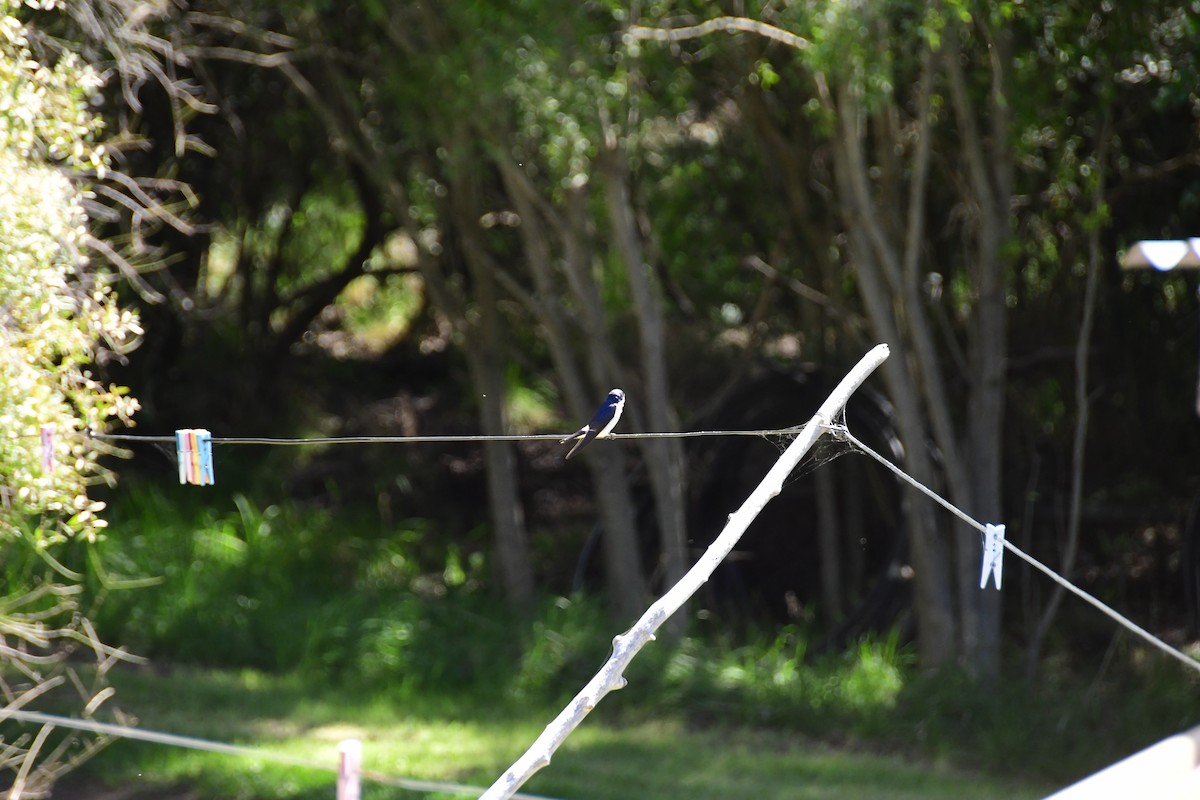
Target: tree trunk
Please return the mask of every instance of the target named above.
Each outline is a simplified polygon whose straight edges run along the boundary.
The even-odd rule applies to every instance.
[[[667,373],[661,294],[645,263],[628,186],[624,156],[614,138],[607,141],[598,163],[603,179],[607,211],[617,248],[625,264],[639,328],[645,397],[640,400],[649,427],[658,433],[677,429],[670,408],[670,391]],[[685,482],[682,448],[680,439],[641,439],[641,447],[649,466],[660,536],[664,585],[673,586],[686,570],[686,524],[684,508]],[[688,615],[681,614],[667,627],[671,633],[682,634]]]
[[[951,102],[958,128],[965,171],[964,198],[977,218],[971,274],[977,296],[969,329],[968,412],[965,441],[971,483],[969,495],[954,498],[970,513],[985,522],[1000,521],[1002,445],[1007,337],[1007,308],[1004,283],[1005,259],[1001,250],[1009,237],[1008,220],[1011,206],[1013,162],[1005,69],[1008,62],[1011,37],[1002,31],[989,42],[991,76],[986,113],[989,124],[986,137],[979,131],[959,51],[950,48],[943,60],[949,84]],[[979,548],[961,544],[958,550],[960,598],[963,610],[963,647],[966,664],[980,675],[991,676],[999,672],[1000,600],[997,592],[979,592],[974,578],[980,565]],[[987,21],[980,19],[976,24],[988,36]]]
[[[490,441],[484,444],[486,475],[489,503],[494,529],[494,550],[500,578],[506,600],[513,606],[527,606],[532,603],[535,589],[523,509],[520,499],[515,459],[510,442]],[[491,436],[507,433],[504,412],[504,370],[497,347],[481,344],[487,341],[486,330],[494,326],[495,311],[488,312],[481,309],[479,348],[468,344],[468,362],[474,385],[484,393],[480,401],[479,415],[483,431]]]
[[[496,268],[482,240],[478,222],[481,215],[477,193],[469,177],[477,171],[474,163],[463,163],[464,153],[470,152],[460,131],[458,145],[452,155],[450,208],[462,242],[463,252],[474,290],[473,311],[460,320],[469,370],[479,398],[479,415],[483,432],[488,435],[507,435],[504,405],[506,395],[504,341],[496,288]],[[494,528],[494,550],[505,597],[512,605],[531,605],[534,595],[534,582],[523,509],[521,504],[512,442],[487,441],[484,446],[489,505]]]
[[[925,485],[933,485],[935,472],[927,447],[929,436],[922,407],[918,361],[900,324],[921,310],[906,308],[900,291],[901,248],[887,239],[886,229],[904,230],[903,209],[889,209],[902,217],[887,224],[880,218],[884,212],[871,200],[869,167],[865,158],[860,102],[851,92],[842,89],[835,104],[831,95],[825,98],[837,114],[842,133],[833,143],[835,173],[843,216],[849,234],[850,254],[861,296],[876,337],[892,346],[893,355],[881,369],[896,411],[897,423],[905,448],[905,465],[909,474]],[[950,548],[930,501],[914,490],[908,490],[906,503],[911,555],[914,571],[914,600],[918,629],[918,645],[923,665],[934,669],[953,664],[958,652],[958,626],[954,611],[953,575],[950,566]],[[910,237],[921,232],[909,230]]]

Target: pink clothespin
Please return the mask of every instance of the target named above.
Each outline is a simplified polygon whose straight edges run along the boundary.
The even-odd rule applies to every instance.
[[[54,471],[55,461],[54,446],[55,448],[54,426],[51,424],[42,424],[40,431],[41,453],[41,467],[42,473],[48,475]]]
[[[190,429],[180,429],[175,432],[179,480],[180,484],[192,483],[191,453],[194,446],[194,438],[189,437]]]
[[[985,588],[990,576],[994,576],[996,590],[1001,590],[1003,556],[1004,552],[1005,530],[1005,525],[986,524],[984,534],[983,557],[980,584],[981,589]]]

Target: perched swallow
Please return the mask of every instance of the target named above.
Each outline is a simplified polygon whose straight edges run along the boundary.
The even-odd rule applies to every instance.
[[[564,458],[568,459],[594,439],[607,437],[618,422],[622,413],[625,400],[625,394],[620,388],[614,388],[608,394],[604,402],[589,422],[576,432],[561,440],[560,445],[572,439],[579,439]]]

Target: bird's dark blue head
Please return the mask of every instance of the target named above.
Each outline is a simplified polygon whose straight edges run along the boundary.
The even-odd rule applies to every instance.
[[[623,402],[626,394],[620,389],[612,389],[607,396],[605,401],[605,405],[610,406],[615,406]]]

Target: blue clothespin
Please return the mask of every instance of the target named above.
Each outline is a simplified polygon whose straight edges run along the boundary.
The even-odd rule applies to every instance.
[[[212,449],[211,433],[207,430],[200,429],[195,431],[197,446],[199,453],[199,471],[197,483],[201,485],[215,485],[215,473]]]
[[[985,588],[988,582],[989,576],[994,576],[996,590],[1001,590],[1002,570],[1005,535],[1005,525],[985,524],[983,555],[980,585],[981,589]]]

